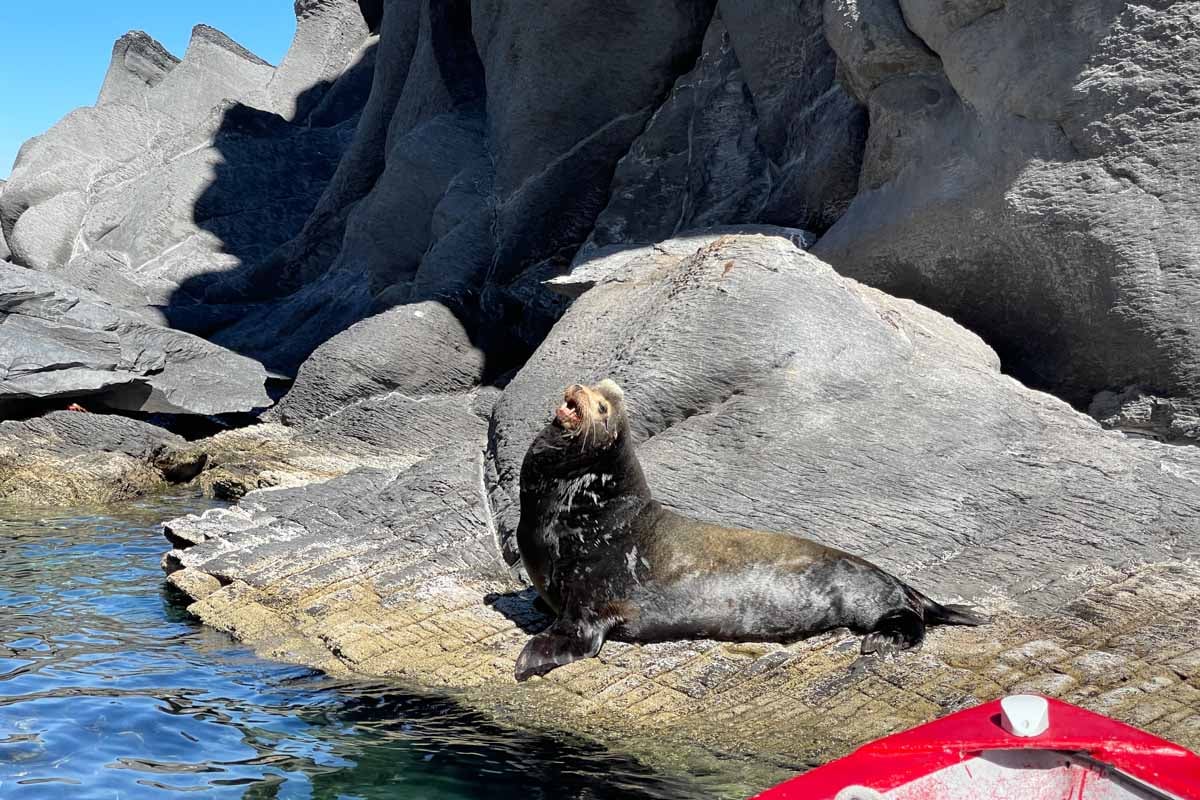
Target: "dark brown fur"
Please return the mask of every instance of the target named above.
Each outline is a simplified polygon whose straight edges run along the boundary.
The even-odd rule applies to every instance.
[[[517,661],[516,676],[519,681],[597,653],[607,637],[646,642],[690,638],[711,638],[735,641],[792,641],[831,628],[846,627],[865,634],[863,653],[889,653],[921,644],[927,624],[981,624],[985,619],[965,608],[937,604],[896,578],[856,556],[789,534],[728,528],[686,518],[661,506],[652,498],[630,439],[623,394],[615,382],[605,381],[593,387],[569,386],[553,421],[538,435],[526,456],[521,474],[521,518],[517,536],[524,564],[540,595],[559,615],[546,631],[533,637]]]

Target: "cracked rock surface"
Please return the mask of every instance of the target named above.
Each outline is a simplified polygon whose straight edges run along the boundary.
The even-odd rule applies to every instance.
[[[325,482],[250,493],[237,506],[167,523],[169,580],[193,598],[192,612],[270,653],[330,670],[382,675],[451,691],[524,724],[566,727],[610,741],[647,734],[661,751],[675,745],[749,754],[767,764],[790,765],[832,757],[869,738],[1006,691],[1028,688],[1060,695],[1192,745],[1200,744],[1189,617],[1200,604],[1191,560],[1200,548],[1200,453],[1125,439],[1054,399],[1000,374],[997,356],[978,338],[939,314],[842,278],[783,236],[700,234],[627,256],[579,299],[496,401],[490,427],[442,425],[438,448],[413,465],[380,461]],[[858,662],[855,638],[837,631],[789,646],[689,642],[647,646],[607,643],[600,656],[556,671],[529,690],[517,690],[510,674],[528,634],[545,623],[513,572],[516,470],[534,431],[546,421],[565,384],[613,375],[626,388],[643,465],[659,499],[698,518],[800,533],[868,557],[941,600],[970,600],[995,614],[996,623],[979,629],[936,629],[922,651],[889,662]]]
[[[746,765],[793,768],[958,706],[1024,688],[1063,696],[1197,747],[1196,658],[1199,451],[1164,443],[1197,442],[1200,377],[1197,253],[1197,3],[1036,0],[755,0],[621,4],[476,0],[299,0],[293,46],[277,68],[202,25],[180,59],[137,31],[118,40],[96,106],[77,110],[23,148],[0,198],[0,418],[78,403],[188,415],[180,431],[229,422],[194,418],[268,405],[263,379],[295,383],[258,424],[189,443],[143,421],[65,412],[0,424],[0,497],[24,503],[114,500],[188,481],[238,506],[169,524],[166,566],[201,618],[283,659],[443,688],[523,724],[569,728],[671,760],[673,753],[746,754]],[[869,557],[941,600],[977,602],[997,616],[989,628],[935,631],[923,651],[889,662],[856,662],[853,639],[835,631],[788,647],[695,642],[639,647],[619,644],[521,689],[510,683],[514,656],[542,620],[521,581],[513,535],[519,460],[567,384],[612,376],[625,386],[648,479],[661,501],[705,520],[798,532]],[[744,794],[768,781],[748,772]]]
[[[111,305],[98,295],[77,288],[44,273],[4,264],[0,266],[0,410],[20,401],[89,396],[110,407],[133,411],[205,414],[246,411],[271,404],[263,386],[267,377],[261,365],[198,337],[157,325],[137,314]]]

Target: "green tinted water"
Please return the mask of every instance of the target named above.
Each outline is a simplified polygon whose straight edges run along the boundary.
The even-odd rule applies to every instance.
[[[165,547],[158,522],[205,506],[195,498],[160,498],[108,513],[38,516],[0,509],[0,799],[11,800],[50,798],[437,798],[687,798],[712,796],[711,785],[698,778],[657,774],[633,760],[584,743],[504,729],[446,700],[405,693],[385,686],[338,683],[307,670],[261,660],[223,634],[208,630],[190,618],[164,582],[158,561]]]

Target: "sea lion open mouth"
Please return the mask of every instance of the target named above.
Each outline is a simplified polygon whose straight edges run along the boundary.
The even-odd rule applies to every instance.
[[[557,421],[564,427],[569,429],[577,426],[581,422],[580,410],[577,401],[572,397],[564,398],[564,403],[557,408],[555,416]]]

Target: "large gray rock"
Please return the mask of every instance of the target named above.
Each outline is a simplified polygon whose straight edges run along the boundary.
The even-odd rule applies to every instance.
[[[612,244],[646,245],[694,227],[762,222],[824,230],[846,209],[856,189],[865,130],[865,111],[835,83],[836,58],[823,40],[821,10],[810,5],[751,4],[720,6],[716,16],[700,15],[707,27],[699,49],[686,51],[683,44],[698,41],[689,17],[680,20],[689,33],[674,46],[690,69],[679,74],[669,94],[652,102],[653,113],[643,117],[633,110],[636,98],[650,97],[647,72],[632,78],[615,76],[629,61],[624,50],[551,75],[550,47],[533,56],[522,50],[543,31],[540,22],[512,22],[489,7],[476,5],[474,22],[489,88],[489,131],[497,167],[496,258],[483,294],[483,316],[512,339],[510,349],[523,355],[538,344],[565,307],[558,299],[546,295],[539,284],[600,247]],[[605,85],[601,99],[626,112],[601,127],[585,128],[588,121],[603,124],[593,91],[586,107],[577,106],[577,88]],[[507,90],[497,103],[490,97],[510,80],[508,58],[518,61],[511,73],[539,92],[529,100]],[[568,118],[578,132],[545,121],[542,104],[549,100],[573,109]],[[576,136],[562,158],[544,162],[570,134]],[[607,147],[620,147],[624,153],[612,174]],[[499,60],[491,36],[513,43]],[[634,38],[666,35],[644,23]],[[588,242],[578,253],[576,233],[591,226]],[[627,147],[621,145],[628,123],[640,129]],[[593,223],[595,201],[601,196],[606,206]],[[648,9],[665,25],[672,15]],[[654,43],[654,54],[671,52],[671,48]],[[561,25],[575,11],[565,8]],[[609,26],[620,31],[628,19]]]
[[[411,6],[393,4],[384,20],[384,30],[415,36],[410,46],[388,48],[398,57],[410,56],[402,83],[394,73],[397,65],[378,59],[379,84],[363,114],[355,142],[300,235],[250,271],[249,276],[213,285],[205,297],[225,302],[262,296],[263,288],[277,285],[277,275],[284,290],[299,289],[266,312],[219,333],[217,340],[282,372],[292,372],[321,343],[363,318],[398,304],[463,293],[477,288],[492,262],[491,164],[484,147],[483,89],[477,57],[466,33],[468,20],[457,19],[454,8],[426,1]],[[385,168],[378,172],[380,154]]]
[[[706,746],[757,754],[767,761],[828,758],[896,726],[899,708],[905,724],[1006,691],[1049,691],[1192,743],[1195,690],[1187,681],[1152,679],[1193,657],[1187,631],[1200,599],[1192,558],[1200,552],[1200,452],[1125,439],[1059,401],[1000,374],[998,357],[976,336],[935,312],[857,284],[798,249],[784,236],[704,234],[606,258],[618,258],[575,303],[495,405],[489,430],[466,411],[479,397],[381,395],[300,427],[310,449],[335,438],[370,463],[324,483],[249,494],[238,506],[168,523],[170,581],[193,598],[192,612],[268,652],[339,673],[366,673],[443,687],[509,720],[567,727],[635,748]],[[624,384],[649,481],[663,502],[705,519],[801,533],[869,557],[941,599],[969,598],[997,613],[990,627],[934,630],[922,651],[891,662],[857,664],[854,639],[837,632],[790,646],[682,642],[640,647],[609,642],[598,657],[558,670],[533,691],[510,684],[513,662],[529,633],[545,623],[505,566],[517,558],[512,539],[519,463],[536,430],[545,423],[566,384],[609,374]],[[1122,665],[1123,674],[1088,667],[1098,661]],[[399,461],[412,453],[430,456],[414,464]]]
[[[2,265],[0,273],[0,407],[39,399],[92,397],[113,408],[153,412],[207,414],[248,411],[271,404],[264,388],[266,373],[259,364],[199,338],[153,324],[140,315],[110,305],[99,296],[74,287],[51,276],[15,266]]]
[[[263,91],[236,101],[219,101],[202,119],[175,136],[160,138],[153,146],[92,184],[88,211],[75,246],[76,254],[98,247],[120,251],[129,262],[135,280],[156,288],[152,298],[160,305],[190,305],[203,296],[207,286],[227,273],[259,262],[300,230],[334,171],[339,156],[351,140],[354,123],[339,116],[337,127],[299,125],[297,103],[303,103],[308,117],[324,95],[328,82],[307,73],[328,74],[332,62],[344,67],[366,34],[353,2],[300,7],[297,37],[286,61]],[[254,107],[254,103],[286,113],[288,118]],[[297,87],[308,79],[313,78],[301,93]]]
[[[266,299],[285,296],[318,279],[333,265],[342,241],[348,214],[372,188],[385,166],[389,128],[399,100],[408,82],[409,70],[421,29],[421,0],[392,1],[385,4],[381,25],[386,34],[370,37],[368,46],[375,50],[369,95],[361,111],[355,135],[339,162],[335,172],[301,231],[263,262],[251,266],[206,289],[206,298],[213,303],[241,302],[247,298]]]
[[[144,286],[153,305],[191,307],[168,317],[181,326],[204,332],[228,323],[244,309],[201,310],[195,307],[211,282],[264,259],[303,227],[354,134],[354,117],[369,92],[374,50],[355,0],[314,0],[297,4],[297,35],[282,65],[275,69],[210,27],[198,26],[181,62],[144,34],[132,33],[119,40],[96,107],[78,111],[23,151],[14,172],[12,191],[0,204],[0,220],[15,243],[18,263],[44,270],[60,270],[97,249],[112,255],[124,278]]]
[[[718,6],[754,104],[758,122],[758,139],[772,167],[771,191],[767,204],[755,218],[723,218],[722,223],[762,222],[824,232],[844,213],[857,192],[867,127],[867,110],[845,91],[837,79],[837,60],[827,41],[819,3],[777,3],[770,0],[724,0]]]
[[[387,155],[387,168],[372,190],[348,214],[342,246],[329,271],[268,312],[249,318],[217,335],[216,340],[284,372],[294,371],[320,344],[364,317],[395,305],[460,294],[480,285],[491,262],[490,216],[484,192],[490,187],[490,165],[483,150],[482,120],[474,113],[449,113],[432,117],[395,141]]]
[[[718,17],[710,24],[697,65],[680,79],[618,165],[613,178],[609,203],[597,220],[589,244],[601,246],[615,243],[663,241],[683,230],[736,219],[757,219],[766,203],[771,186],[769,162],[759,145],[757,114],[724,25]]]
[[[304,363],[291,390],[271,412],[272,416],[289,425],[301,424],[326,417],[348,406],[376,396],[394,391],[413,396],[420,396],[469,391],[481,382],[486,367],[485,356],[472,342],[465,328],[454,312],[441,303],[428,301],[398,307],[361,321],[323,344]]]
[[[225,272],[263,258],[300,229],[336,167],[336,156],[348,141],[349,128],[312,129],[290,123],[278,116],[233,101],[216,105],[202,122],[142,153],[93,182],[74,248],[76,257],[96,248],[119,252],[129,265],[124,275],[152,289],[152,299],[160,305],[183,304],[203,296],[205,286]]]
[[[842,273],[940,310],[985,336],[1013,373],[1083,405],[1099,391],[1143,384],[1162,396],[1200,397],[1200,266],[1194,221],[1200,208],[1200,157],[1193,146],[1200,123],[1180,110],[1191,107],[1200,70],[1200,37],[1192,36],[1196,6],[1191,3],[1133,5],[1105,0],[1066,2],[950,0],[827,0],[827,31],[851,87],[870,108],[871,124],[860,194],[814,251]]]
[[[216,105],[227,99],[240,100],[265,90],[274,69],[214,29],[202,25],[195,28],[185,56],[177,65],[164,55],[162,47],[144,35],[133,34],[118,41],[98,106],[75,110],[45,134],[26,143],[18,155],[6,192],[0,202],[0,222],[18,264],[41,269],[62,265],[69,259],[96,180],[151,148],[202,122]]]
[[[184,453],[185,440],[151,424],[117,416],[59,411],[36,419],[0,422],[0,501],[27,507],[64,506],[93,506],[127,500],[194,478],[203,466],[202,456]]]
[[[518,515],[516,482],[523,453],[567,384],[612,376],[627,390],[641,457],[656,495],[670,506],[716,522],[798,532],[871,558],[939,595],[974,597],[997,593],[1028,609],[1052,610],[1068,602],[1076,589],[1056,581],[1063,563],[1116,566],[1186,557],[1200,551],[1200,506],[1193,490],[1200,454],[1180,453],[1191,477],[1179,474],[1172,449],[1128,442],[1048,395],[1026,389],[1000,372],[998,358],[980,339],[936,313],[849,281],[779,237],[718,238],[686,258],[650,252],[583,295],[505,391],[497,408],[492,443],[497,480],[492,498],[506,552],[515,561],[512,539]]]
[[[496,225],[498,277],[507,279],[565,248],[576,248],[587,236],[606,199],[613,170],[677,78],[693,66],[716,2],[678,4],[656,0],[631,6],[603,6],[582,2],[559,3],[552,14],[544,14],[539,3],[475,0],[470,5],[469,18],[482,62],[487,91],[488,141],[496,168]]]

